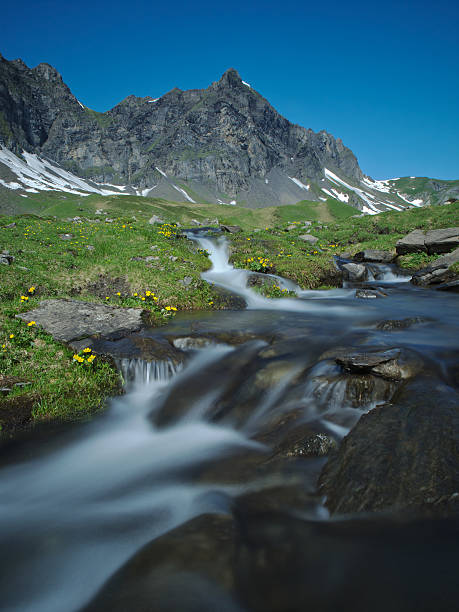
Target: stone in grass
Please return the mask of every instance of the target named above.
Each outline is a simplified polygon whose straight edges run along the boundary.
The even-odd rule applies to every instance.
[[[11,255],[10,254],[8,250],[4,250],[0,255],[0,264],[9,265],[10,265],[15,261],[15,257]]]
[[[305,234],[297,236],[299,239],[312,245],[316,244],[317,243],[319,239],[316,237],[310,234]]]
[[[59,234],[59,238],[64,241],[72,240],[74,238],[73,234],[67,233],[63,234]]]
[[[225,232],[230,233],[238,233],[242,231],[240,226],[232,225],[220,225],[220,229]]]
[[[164,222],[164,220],[160,217],[156,215],[154,215],[149,219],[148,223],[152,225],[155,224],[163,224]]]
[[[140,330],[142,323],[142,309],[113,307],[109,305],[83,302],[74,300],[64,300],[52,299],[41,301],[39,307],[30,311],[16,315],[16,317],[28,322],[33,320],[56,340],[64,342],[69,342],[93,336],[113,339]]]

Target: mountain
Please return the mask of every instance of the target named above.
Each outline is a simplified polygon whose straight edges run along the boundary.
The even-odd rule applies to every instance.
[[[341,141],[324,131],[318,133],[291,123],[283,117],[233,69],[227,70],[220,79],[206,89],[182,91],[176,88],[159,98],[129,96],[112,109],[104,113],[95,112],[78,101],[53,67],[43,63],[30,70],[21,60],[8,61],[0,55],[0,185],[26,196],[31,190],[53,189],[80,193],[135,194],[181,201],[236,204],[254,207],[296,203],[301,200],[319,201],[331,198],[349,203],[364,212],[373,214],[389,208],[399,209],[452,198],[459,193],[459,185],[426,179],[421,188],[405,181],[403,192],[396,181],[374,181],[362,173],[355,156]]]

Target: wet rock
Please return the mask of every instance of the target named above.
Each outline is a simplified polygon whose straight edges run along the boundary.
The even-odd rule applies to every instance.
[[[367,279],[367,271],[364,265],[360,264],[350,263],[345,263],[342,267],[344,278],[352,282],[361,282]]]
[[[234,225],[220,225],[220,229],[224,232],[231,233],[238,233],[242,231],[240,226]]]
[[[423,323],[432,320],[422,317],[411,317],[400,320],[387,320],[379,322],[376,326],[377,329],[385,331],[393,331],[406,329],[414,325]]]
[[[375,408],[363,416],[343,441],[337,454],[332,457],[326,465],[320,477],[320,489],[327,498],[327,506],[332,513],[355,512],[430,506],[443,498],[450,499],[459,489],[459,395],[438,380],[425,378],[413,381],[403,386],[393,399],[391,405],[385,405]]]
[[[246,303],[244,299],[240,296],[238,296],[228,291],[221,287],[213,286],[213,295],[214,307],[219,309],[230,310],[244,310],[246,307]]]
[[[459,292],[459,280],[454,280],[456,281],[446,282],[448,283],[443,283],[435,287],[437,290],[444,291]]]
[[[29,322],[33,320],[46,331],[52,335],[54,339],[65,342],[76,340],[95,335],[105,337],[121,336],[140,329],[142,322],[141,318],[142,310],[130,308],[120,308],[107,305],[68,300],[52,299],[41,301],[39,307],[30,311],[16,315],[20,319]]]
[[[361,289],[357,289],[355,295],[356,298],[367,299],[373,299],[383,297],[385,297],[377,291],[375,290]]]
[[[240,607],[233,602],[231,597],[226,594],[233,589],[236,540],[236,528],[231,516],[220,514],[205,514],[161,536],[136,553],[133,558],[112,577],[92,602],[85,608],[85,612],[100,612],[105,610],[115,612],[123,612],[134,608],[138,612],[164,612],[168,611],[211,612],[240,612]]]
[[[254,272],[247,277],[247,287],[260,287],[264,286],[269,287],[276,285],[276,280],[273,278],[262,273]]]
[[[316,237],[310,234],[303,234],[298,236],[298,239],[302,240],[304,242],[314,245],[318,242],[319,239]]]
[[[412,277],[411,282],[416,285],[426,286],[438,284],[444,284],[457,279],[457,273],[451,271],[450,267],[459,262],[459,247],[451,253],[441,256],[424,268],[415,272]]]
[[[274,387],[286,378],[290,378],[298,373],[298,367],[296,363],[289,360],[276,360],[269,363],[264,367],[258,370],[254,378],[253,384],[260,389],[265,390],[269,388]],[[295,383],[291,381],[293,385]]]
[[[181,350],[187,351],[191,351],[205,348],[216,344],[216,342],[210,338],[206,337],[192,337],[188,337],[174,338],[172,341],[173,346]]]
[[[396,246],[397,254],[400,255],[416,252],[426,252],[430,254],[446,253],[459,246],[459,227],[425,231],[415,230],[397,242]]]
[[[421,371],[422,367],[422,361],[419,356],[415,352],[408,349],[400,348],[385,350],[377,350],[364,352],[358,351],[340,352],[335,359],[337,364],[341,366],[346,371],[358,373],[369,373],[390,380],[403,380],[411,378]]]
[[[296,444],[290,449],[286,453],[287,456],[302,457],[322,457],[328,455],[333,450],[337,448],[337,442],[332,438],[322,433],[318,433],[307,438],[301,442]]]
[[[358,262],[366,262],[383,263],[387,264],[392,262],[394,258],[394,255],[388,251],[369,249],[359,252],[354,255],[354,260]]]
[[[358,612],[449,612],[455,608],[459,594],[456,571],[458,520],[438,521],[381,518],[339,521],[307,520],[291,513],[271,510],[269,491],[266,495],[251,493],[236,500],[233,514],[205,514],[192,519],[147,544],[109,579],[84,612],[123,612],[134,609],[138,612],[238,612],[244,610],[255,612],[335,612],[340,609]]]

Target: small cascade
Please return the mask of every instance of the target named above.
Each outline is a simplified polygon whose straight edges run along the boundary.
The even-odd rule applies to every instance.
[[[300,299],[294,298],[285,298],[271,299],[264,297],[252,289],[248,287],[248,280],[253,271],[235,268],[229,262],[229,255],[228,244],[225,238],[212,239],[202,234],[190,231],[188,238],[198,243],[200,247],[208,252],[212,266],[210,270],[202,274],[203,279],[244,298],[248,309],[273,310],[278,310],[294,312],[313,312],[319,310],[321,307],[308,300],[309,295],[303,291],[294,282],[275,275],[266,274],[267,278],[275,279],[276,283],[283,289],[295,292]],[[344,309],[334,305],[333,309],[344,314]],[[320,297],[327,298],[326,294],[322,292]]]
[[[117,366],[122,375],[125,386],[140,385],[148,385],[153,382],[166,382],[177,373],[181,366],[174,364],[171,360],[155,361],[147,361],[142,359],[132,358],[122,358],[117,361]]]

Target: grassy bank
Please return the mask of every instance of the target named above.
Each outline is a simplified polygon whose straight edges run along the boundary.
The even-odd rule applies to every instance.
[[[41,299],[68,298],[147,309],[154,324],[161,325],[178,311],[225,308],[224,296],[200,279],[200,274],[210,266],[207,254],[199,250],[194,243],[180,236],[172,222],[188,225],[192,218],[202,222],[214,221],[207,205],[138,202],[135,198],[130,210],[121,210],[120,198],[102,200],[98,197],[86,204],[103,209],[108,214],[78,223],[48,217],[28,215],[0,218],[0,250],[7,249],[15,259],[11,266],[1,265],[0,308],[0,387],[12,388],[12,392],[0,397],[0,424],[5,432],[30,422],[56,419],[74,419],[92,412],[102,405],[104,398],[120,391],[120,379],[112,364],[97,357],[91,362],[80,363],[73,358],[73,352],[41,330],[14,318],[17,313],[35,308]],[[290,278],[304,288],[325,288],[339,283],[333,262],[333,254],[346,251],[352,254],[364,248],[394,249],[397,240],[414,228],[430,229],[459,225],[459,206],[457,202],[447,206],[415,209],[401,213],[391,212],[371,217],[351,217],[340,208],[340,220],[324,205],[321,219],[317,218],[317,205],[311,208],[310,203],[274,209],[245,210],[234,207],[219,207],[221,222],[241,225],[244,231],[230,236],[232,262],[239,267],[261,272],[271,272]],[[420,267],[432,258],[421,254],[402,257],[400,264],[410,267]],[[308,231],[319,239],[316,245],[310,246],[298,237]],[[153,213],[170,222],[163,225],[149,225],[148,220]],[[301,226],[308,218],[313,223],[307,231]],[[281,297],[274,287],[267,292],[272,297]],[[83,215],[84,211],[76,209],[65,212]],[[145,206],[134,214],[133,206]],[[114,221],[105,223],[106,216]]]

